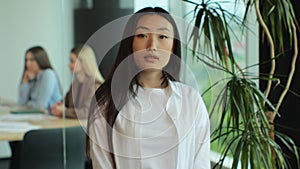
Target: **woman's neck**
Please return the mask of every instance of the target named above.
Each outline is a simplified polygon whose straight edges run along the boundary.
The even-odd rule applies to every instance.
[[[138,74],[138,82],[142,87],[149,88],[165,88],[167,84],[167,83],[162,84],[163,80],[164,82],[163,74],[161,70],[144,70]]]

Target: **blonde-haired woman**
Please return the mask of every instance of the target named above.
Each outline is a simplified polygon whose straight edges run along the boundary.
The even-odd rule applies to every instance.
[[[62,116],[65,110],[65,116],[71,118],[87,118],[91,101],[96,89],[105,81],[99,71],[94,52],[90,46],[81,44],[76,46],[71,50],[70,57],[69,65],[70,70],[74,76],[73,77],[72,85],[71,86],[65,97],[65,103],[64,107],[61,102],[57,102],[51,109],[51,113],[56,116]]]

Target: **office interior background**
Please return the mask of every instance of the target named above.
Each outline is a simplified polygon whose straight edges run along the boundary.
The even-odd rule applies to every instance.
[[[50,58],[50,60],[60,79],[65,93],[68,90],[72,77],[67,66],[69,61],[69,54],[72,47],[78,43],[83,43],[95,32],[103,26],[113,20],[123,16],[128,15],[146,6],[159,6],[164,8],[174,15],[180,17],[184,18],[188,21],[193,17],[190,15],[185,15],[189,12],[194,9],[194,6],[183,2],[180,0],[88,0],[28,0],[24,1],[18,0],[0,0],[0,43],[1,49],[0,76],[1,80],[0,95],[0,99],[7,99],[13,101],[17,101],[18,89],[24,67],[25,51],[30,47],[37,45],[43,46],[46,50]],[[254,11],[249,11],[253,14],[248,19],[248,25],[251,31],[245,31],[241,36],[242,43],[237,43],[234,50],[241,55],[240,62],[245,65],[251,65],[258,62],[259,58],[258,27]],[[0,158],[8,158],[11,154],[7,142],[0,142]],[[99,63],[101,72],[105,76],[107,73],[112,60],[108,59]],[[238,8],[241,15],[244,13],[243,3]],[[113,50],[112,50],[111,56],[115,55]],[[228,8],[233,7],[229,3]],[[188,60],[187,63],[194,64]],[[201,90],[201,83],[199,83],[200,88]],[[258,72],[258,68],[254,71]]]

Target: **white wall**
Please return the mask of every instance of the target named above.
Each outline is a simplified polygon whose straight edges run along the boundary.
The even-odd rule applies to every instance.
[[[17,101],[18,91],[18,87],[24,66],[25,51],[29,48],[35,45],[40,45],[45,48],[50,58],[50,60],[60,79],[64,89],[64,94],[69,87],[71,80],[71,76],[67,66],[70,49],[73,47],[73,8],[74,0],[0,0],[0,80],[0,99],[3,98],[8,99],[13,101]],[[11,156],[7,142],[0,142],[0,158]]]
[[[24,1],[20,0],[0,0],[0,52],[0,77],[1,81],[0,86],[0,98],[4,98],[17,101],[17,95],[18,87],[24,66],[25,51],[30,47],[37,45],[43,46],[47,51],[53,66],[57,72],[65,90],[66,91],[70,84],[71,76],[67,67],[69,52],[73,45],[73,0],[28,0]]]
[[[169,7],[169,0],[134,0],[134,10],[135,12],[145,7],[154,7],[158,6],[168,11]],[[119,4],[122,5],[122,3]]]

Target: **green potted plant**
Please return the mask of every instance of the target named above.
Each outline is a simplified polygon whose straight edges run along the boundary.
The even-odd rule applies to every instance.
[[[295,63],[298,55],[297,36],[297,23],[292,4],[289,0],[271,0],[258,2],[258,0],[241,1],[245,5],[245,14],[243,18],[239,18],[222,7],[217,1],[203,0],[199,3],[187,0],[181,0],[195,5],[194,14],[194,29],[191,35],[190,40],[194,57],[206,63],[216,69],[220,70],[226,74],[223,80],[225,84],[220,91],[213,105],[212,113],[217,112],[221,112],[220,120],[217,127],[212,134],[211,142],[220,141],[223,143],[221,157],[215,168],[222,167],[226,156],[232,156],[233,160],[231,168],[237,168],[240,162],[241,168],[264,168],[268,169],[281,168],[289,168],[285,154],[274,139],[274,133],[296,156],[299,159],[297,148],[292,140],[286,135],[275,130],[272,125],[276,116],[280,114],[278,111],[283,99],[289,90],[290,84],[294,74]],[[267,76],[254,75],[248,71],[248,67],[242,69],[236,61],[232,48],[232,38],[231,27],[229,20],[238,23],[244,30],[246,20],[248,13],[251,8],[255,10],[260,27],[269,44],[271,68]],[[274,105],[268,100],[268,98],[273,82],[277,80],[274,76],[276,60],[274,59],[282,53],[275,53],[275,46],[278,46],[283,52],[284,44],[284,39],[283,30],[288,30],[289,34],[288,39],[290,40],[291,48],[294,52],[294,56],[292,62],[287,84],[278,101],[278,104]],[[215,51],[215,56],[203,59],[203,54],[199,50],[203,44],[200,39],[201,36],[206,36],[209,48]],[[255,82],[256,79],[267,80],[267,88],[263,93]],[[209,90],[216,86],[218,82],[207,89]],[[238,0],[234,3],[241,3]],[[252,66],[258,66],[258,63]]]

